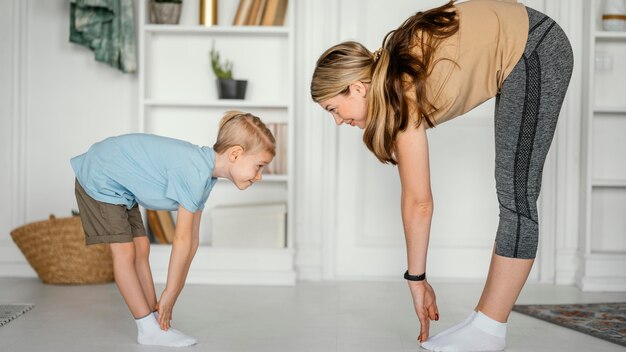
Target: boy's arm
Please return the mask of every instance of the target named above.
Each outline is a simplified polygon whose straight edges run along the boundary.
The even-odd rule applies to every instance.
[[[169,329],[173,306],[184,285],[187,272],[191,261],[197,248],[198,240],[194,241],[194,219],[198,216],[179,205],[174,238],[170,258],[167,277],[166,287],[161,296],[158,303],[159,319],[159,323],[162,329],[165,330]]]
[[[199,245],[199,233],[200,223],[202,212],[203,211],[199,210],[194,213],[193,220],[192,235],[191,239],[192,239],[191,255],[189,258],[185,271],[183,281],[185,283],[187,276],[191,263]]]

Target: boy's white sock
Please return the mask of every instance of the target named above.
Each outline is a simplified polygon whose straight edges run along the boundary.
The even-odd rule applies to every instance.
[[[474,318],[477,313],[476,311],[472,311],[463,321],[444,330],[436,334],[431,337],[429,337],[427,341],[432,341],[441,337],[449,334],[457,330],[470,323]]]
[[[193,338],[183,334],[176,330],[170,329],[167,331],[162,331],[156,319],[154,314],[149,314],[148,316],[135,320],[138,328],[138,335],[137,340],[139,344],[148,345],[154,345],[172,347],[181,347],[194,345],[198,342]]]
[[[506,334],[507,324],[496,321],[490,318],[481,312],[478,312],[470,323],[453,332],[434,340],[429,340],[421,344],[422,347],[431,351],[472,352],[477,351],[500,351],[504,349],[506,344]]]
[[[176,333],[187,336],[178,330],[170,327],[168,330],[169,331],[174,331]],[[157,325],[158,323],[159,315],[158,311],[154,311],[153,313],[156,320],[157,320]],[[188,336],[190,338],[194,340],[195,341],[194,344],[197,343],[196,339],[192,337]]]

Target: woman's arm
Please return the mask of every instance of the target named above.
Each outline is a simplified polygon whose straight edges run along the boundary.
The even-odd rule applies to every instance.
[[[401,205],[407,252],[408,270],[411,275],[420,275],[426,272],[426,263],[431,223],[433,211],[433,202],[430,184],[430,177],[428,143],[425,128],[425,122],[418,127],[410,126],[407,130],[398,134],[396,138],[396,147],[395,154],[402,187],[402,194]],[[417,315],[421,326],[419,337],[420,343],[428,338],[430,320],[439,320],[438,311],[434,291],[426,280],[421,281],[408,281]]]
[[[406,131],[399,133],[396,139],[396,157],[402,188],[401,209],[407,248],[408,271],[412,275],[420,275],[426,271],[426,262],[431,222],[433,210],[433,202],[430,184],[429,155],[427,138],[423,123],[418,127],[409,127]]]

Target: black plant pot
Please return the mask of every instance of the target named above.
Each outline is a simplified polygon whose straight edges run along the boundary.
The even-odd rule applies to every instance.
[[[247,80],[221,79],[217,79],[218,97],[220,99],[244,99],[246,91],[247,85]]]

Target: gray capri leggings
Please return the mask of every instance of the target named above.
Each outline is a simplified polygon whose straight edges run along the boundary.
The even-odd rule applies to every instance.
[[[537,201],[540,191],[543,166],[555,131],[558,117],[570,79],[573,67],[573,53],[568,39],[563,31],[552,19],[537,11],[527,8],[529,19],[529,35],[523,56],[506,79],[500,92],[496,97],[495,124],[496,163],[495,168],[496,187],[500,210],[500,219],[496,238],[495,253],[500,256],[529,259],[535,257],[538,243],[538,224]]]

